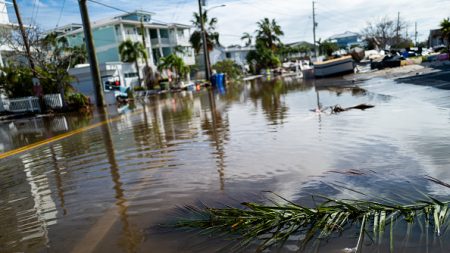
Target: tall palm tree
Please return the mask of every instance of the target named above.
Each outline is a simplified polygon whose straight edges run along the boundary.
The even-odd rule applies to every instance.
[[[138,77],[139,85],[141,85],[141,78],[139,68],[138,60],[141,58],[147,59],[147,53],[145,48],[141,42],[134,42],[128,39],[120,44],[119,47],[119,51],[121,58],[122,62],[134,62],[136,67]]]
[[[274,52],[277,48],[280,43],[281,45],[281,41],[279,37],[284,35],[284,33],[281,29],[281,26],[277,24],[277,23],[275,19],[269,20],[269,18],[265,18],[258,22],[257,23],[258,29],[254,32],[256,32],[256,39],[262,42],[266,47],[270,49]]]
[[[247,47],[251,45],[252,43],[253,36],[250,33],[246,32],[244,33],[243,34],[241,38],[242,41],[245,41],[245,46]]]
[[[443,37],[447,39],[447,45],[448,53],[450,53],[450,19],[448,18],[446,18],[441,21],[440,25]]]
[[[207,11],[204,11],[202,16],[204,23],[207,43],[206,41],[208,51],[212,51],[215,45],[220,45],[219,40],[219,34],[216,30],[216,25],[218,21],[217,18],[211,18],[209,21]],[[197,28],[192,34],[190,38],[190,42],[192,45],[196,53],[199,53],[203,46],[201,27],[201,19],[199,13],[194,13],[194,19],[190,22]]]

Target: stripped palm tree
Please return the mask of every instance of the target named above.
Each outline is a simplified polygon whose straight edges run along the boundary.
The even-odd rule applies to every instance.
[[[141,79],[139,67],[139,63],[138,62],[140,58],[142,58],[146,59],[147,57],[147,53],[145,48],[142,43],[138,42],[134,42],[130,40],[126,40],[119,45],[119,52],[121,57],[121,61],[131,63],[131,62],[135,63],[135,65],[137,72],[139,85],[141,85],[142,80]]]

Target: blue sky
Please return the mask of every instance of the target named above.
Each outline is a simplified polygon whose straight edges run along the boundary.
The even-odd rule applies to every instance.
[[[429,29],[438,28],[440,21],[450,15],[450,0],[413,0],[317,0],[316,9],[318,26],[317,37],[324,39],[332,35],[348,31],[359,32],[365,27],[368,21],[375,21],[386,15],[395,19],[399,10],[401,16],[409,25],[408,33],[411,37],[414,33],[414,23],[418,22],[418,29],[419,41],[427,38]],[[312,1],[298,0],[209,0],[207,9],[224,3],[227,7],[217,8],[210,11],[210,15],[219,18],[218,29],[221,35],[221,41],[223,45],[241,44],[240,38],[243,32],[253,32],[256,28],[255,22],[265,17],[275,18],[285,31],[284,42],[290,42],[303,40],[312,41]],[[77,0],[18,0],[24,20],[28,23],[32,23],[46,29],[73,22],[80,23],[80,18]],[[197,0],[96,0],[128,11],[139,9],[155,12],[154,18],[159,21],[183,23],[189,24],[194,11],[198,11]],[[123,13],[92,3],[88,3],[91,21],[118,15]]]

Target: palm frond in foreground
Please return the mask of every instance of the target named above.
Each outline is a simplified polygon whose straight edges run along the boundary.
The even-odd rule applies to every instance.
[[[433,226],[437,235],[441,235],[448,226],[448,212],[449,202],[442,202],[427,195],[427,199],[406,205],[400,204],[387,204],[371,201],[347,200],[336,200],[323,197],[322,203],[311,208],[283,200],[283,204],[275,203],[268,205],[254,203],[242,203],[242,208],[227,207],[223,208],[203,208],[187,207],[187,211],[192,214],[194,218],[179,220],[175,226],[183,228],[198,228],[205,232],[221,235],[237,235],[242,241],[235,247],[243,248],[253,242],[259,243],[258,250],[263,250],[271,246],[280,245],[293,236],[299,240],[301,247],[306,246],[309,242],[319,239],[326,239],[335,233],[339,233],[356,226],[359,230],[359,236],[355,243],[356,247],[350,250],[359,252],[365,235],[375,241],[381,238],[389,226],[391,245],[393,245],[393,223],[400,219],[410,223],[418,222]]]

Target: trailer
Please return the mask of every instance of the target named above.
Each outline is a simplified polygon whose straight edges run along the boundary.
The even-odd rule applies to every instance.
[[[133,64],[118,62],[107,62],[99,65],[100,75],[106,102],[110,104],[114,103],[117,98],[128,98],[128,90],[133,88],[139,85],[138,74]],[[94,83],[92,79],[90,64],[79,64],[68,71],[70,75],[74,77],[74,79],[71,83],[71,85],[74,89],[90,98],[92,103],[96,103],[96,97]]]

